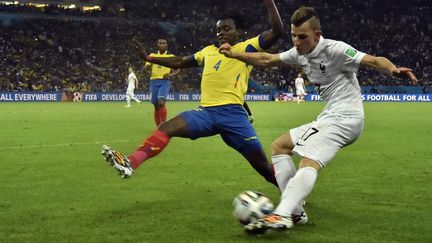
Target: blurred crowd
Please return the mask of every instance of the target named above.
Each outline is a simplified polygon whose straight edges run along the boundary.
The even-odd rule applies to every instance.
[[[241,0],[237,1],[215,0],[190,1],[168,0],[136,1],[124,1],[122,12],[106,11],[85,13],[77,10],[60,10],[52,6],[42,11],[29,6],[0,6],[0,56],[0,91],[53,91],[58,90],[81,91],[125,91],[128,66],[133,66],[140,81],[138,91],[148,91],[148,78],[143,72],[143,62],[131,45],[132,37],[138,37],[147,49],[155,51],[157,38],[167,38],[169,45],[169,51],[176,55],[191,55],[205,46],[215,43],[216,37],[215,23],[218,17],[238,13],[245,13],[243,27],[245,38],[253,37],[270,27],[262,0]],[[424,92],[431,92],[430,87],[432,68],[431,51],[432,12],[427,0],[398,1],[382,0],[361,1],[357,0],[331,0],[327,1],[307,0],[276,0],[287,31],[289,33],[289,19],[293,11],[301,5],[314,6],[320,15],[324,38],[343,40],[359,50],[374,55],[385,56],[398,65],[412,67],[419,80]],[[292,91],[298,69],[280,67],[266,70],[256,69],[251,77],[257,85],[251,87],[251,92]],[[399,80],[365,68],[359,70],[358,77],[361,85],[371,87],[372,92],[385,92],[385,89],[375,89],[373,87],[414,85],[405,80]],[[182,70],[173,80],[173,92],[194,92],[200,89],[200,68]],[[287,32],[269,52],[281,52],[292,47],[290,37]],[[8,13],[8,18],[4,17],[3,13]]]

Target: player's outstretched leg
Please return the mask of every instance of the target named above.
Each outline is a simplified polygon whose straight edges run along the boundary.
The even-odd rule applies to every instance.
[[[271,163],[269,163],[263,150],[259,147],[258,149],[247,151],[249,152],[242,151],[241,153],[248,161],[255,170],[269,182],[278,187],[278,183],[276,179],[273,167]]]
[[[102,148],[102,152],[101,152],[107,162],[116,169],[120,174],[122,179],[123,178],[128,178],[133,174],[133,170],[127,157],[118,152],[106,145],[103,145]]]

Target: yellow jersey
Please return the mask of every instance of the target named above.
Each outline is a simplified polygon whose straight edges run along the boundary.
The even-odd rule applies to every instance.
[[[166,74],[171,72],[171,68],[165,67],[158,64],[154,64],[149,62],[145,62],[145,67],[151,66],[151,70],[150,79],[163,79],[163,76]],[[158,50],[158,53],[152,53],[148,56],[153,57],[160,57],[164,58],[173,57],[176,55],[170,54],[167,52],[161,54]]]
[[[247,91],[249,77],[252,70],[253,66],[233,58],[228,58],[218,52],[218,47],[214,45],[211,45],[204,48],[200,51],[194,54],[194,57],[200,66],[204,66],[203,69],[201,84],[201,106],[207,107],[231,104],[238,104],[243,105],[244,101],[244,97]],[[259,43],[259,36],[258,36],[236,44],[232,47],[232,52],[250,52],[263,51]]]

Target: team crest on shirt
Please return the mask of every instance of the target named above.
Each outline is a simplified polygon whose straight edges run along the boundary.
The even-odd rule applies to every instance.
[[[324,63],[323,62],[322,60],[319,66],[320,70],[321,70],[321,74],[325,74],[326,72],[326,67]]]

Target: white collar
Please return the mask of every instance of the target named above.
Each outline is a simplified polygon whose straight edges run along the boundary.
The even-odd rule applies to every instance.
[[[323,36],[320,36],[319,42],[317,44],[314,49],[311,53],[305,55],[306,57],[311,58],[317,56],[321,51],[324,47],[324,40],[325,40]]]

